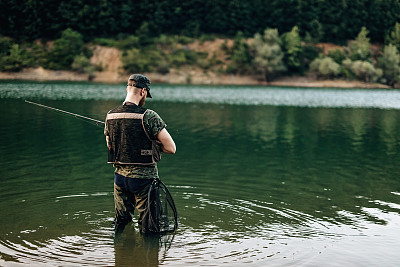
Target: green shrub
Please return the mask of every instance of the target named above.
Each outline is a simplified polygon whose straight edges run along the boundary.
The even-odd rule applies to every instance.
[[[202,34],[199,38],[200,43],[202,43],[206,41],[214,41],[216,39],[215,35],[211,34]]]
[[[176,37],[178,43],[185,45],[186,44],[192,43],[195,40],[192,38],[187,36],[179,35],[180,36],[175,36],[175,39]]]
[[[128,35],[130,36],[126,36],[126,38],[121,39],[116,42],[116,47],[122,50],[129,49],[136,47],[140,47],[141,46],[139,37],[132,35]]]
[[[252,58],[250,54],[250,50],[248,45],[244,37],[243,33],[240,31],[235,35],[234,42],[231,53],[231,57],[232,61],[230,69],[231,71],[235,70],[237,74],[238,73],[247,73],[250,68]]]
[[[326,57],[322,58],[318,58],[311,62],[310,67],[310,71],[316,73],[318,77],[332,78],[338,76],[340,72],[340,65],[333,60],[333,59],[329,57]]]
[[[190,53],[187,53],[183,50],[176,50],[178,51],[174,51],[171,53],[169,55],[168,62],[169,60],[170,64],[177,67],[183,65],[187,63],[187,59],[186,55]]]
[[[74,60],[75,56],[80,55],[84,50],[84,46],[83,39],[81,34],[69,28],[62,32],[61,38],[55,40],[53,44],[53,48],[51,49],[47,58],[47,64],[46,64],[48,68],[58,70],[63,69],[67,69],[65,70],[71,69],[71,66]]]
[[[304,71],[308,69],[311,62],[317,58],[321,53],[322,51],[323,50],[313,45],[309,44],[310,45],[304,45],[303,48],[302,67],[302,68]]]
[[[324,33],[323,29],[323,25],[316,19],[315,19],[311,21],[308,26],[309,26],[309,31],[306,32],[306,35],[309,42],[317,43],[318,42],[323,38]]]
[[[398,82],[400,81],[400,56],[399,52],[395,46],[391,44],[384,46],[384,49],[383,54],[378,60],[378,65],[383,71],[383,76],[385,80],[385,81],[388,85],[392,86]]]
[[[162,54],[157,50],[140,50],[136,48],[132,48],[124,52],[122,56],[122,61],[124,69],[128,72],[149,72],[154,70],[158,67],[166,64],[165,60]]]
[[[42,66],[42,67],[46,66],[47,63],[48,51],[44,45],[40,43],[35,43],[27,49],[29,55],[32,60],[32,65],[30,66],[35,67]]]
[[[149,60],[145,57],[143,55],[140,51],[140,50],[136,48],[132,48],[132,49],[125,51],[122,55],[122,61],[124,69],[128,72],[145,72],[150,70],[149,64]]]
[[[96,38],[91,42],[94,44],[95,44],[108,47],[117,47],[118,45],[117,46],[117,41],[113,39],[103,38]]]
[[[284,56],[284,60],[285,64],[291,72],[292,71],[296,71],[294,72],[302,71],[302,67],[303,47],[301,41],[300,35],[299,34],[299,30],[297,26],[294,26],[291,31],[283,34],[282,36]]]
[[[265,29],[263,36],[258,33],[254,35],[254,41],[251,46],[251,50],[253,55],[253,64],[257,71],[263,75],[266,81],[270,81],[271,80],[280,73],[286,71],[286,67],[283,61],[284,55],[281,48],[281,39],[279,38],[278,29]]]
[[[347,59],[345,54],[341,49],[337,48],[336,49],[330,50],[327,55],[328,55],[328,57],[332,58],[336,63],[341,64],[342,64],[343,60]]]
[[[175,46],[177,42],[175,37],[174,36],[170,36],[163,34],[162,34],[157,38],[156,38],[155,42],[159,45],[164,46],[162,47]]]
[[[349,50],[350,55],[350,59],[353,61],[359,60],[364,61],[370,61],[371,59],[370,47],[371,47],[370,43],[370,39],[366,36],[370,33],[369,32],[365,27],[362,27],[362,28],[356,39],[350,43],[349,47],[350,51]]]
[[[367,61],[355,60],[357,61],[352,61],[349,59],[347,59],[343,61],[343,63],[344,67],[351,71],[355,76],[356,77],[361,80],[367,82],[374,82],[378,80],[383,74],[382,69],[376,69],[373,64]]]
[[[78,72],[83,73],[89,74],[90,77],[93,77],[94,73],[96,68],[90,62],[88,58],[83,55],[77,55],[75,57],[71,67],[72,67],[72,69]]]
[[[399,51],[400,49],[400,23],[396,22],[396,23],[393,29],[388,35],[386,39],[386,43],[394,45]]]
[[[220,49],[226,53],[226,54],[230,55],[232,54],[232,50],[228,47],[228,43],[226,39],[220,46]]]
[[[4,56],[8,55],[9,52],[13,44],[10,39],[11,38],[4,37],[0,37],[0,56]]]
[[[24,67],[28,67],[32,64],[32,60],[26,50],[22,49],[21,49],[19,44],[12,44],[9,50],[7,55],[2,56],[0,59],[0,70],[3,71],[17,72],[22,70]]]

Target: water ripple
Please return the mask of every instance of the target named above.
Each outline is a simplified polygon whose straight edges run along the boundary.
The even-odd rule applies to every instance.
[[[253,86],[199,86],[165,85],[154,85],[152,91],[155,99],[150,101],[159,101],[193,103],[208,103],[242,105],[260,105],[283,106],[314,107],[359,108],[400,109],[400,90],[373,89],[294,88],[271,87]],[[96,100],[120,100],[124,98],[125,92],[123,85],[114,85],[90,83],[37,83],[31,87],[32,83],[16,82],[0,82],[0,98],[29,99],[51,99],[56,100],[65,99]]]

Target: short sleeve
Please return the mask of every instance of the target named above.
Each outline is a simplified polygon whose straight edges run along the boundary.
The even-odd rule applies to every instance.
[[[144,116],[143,121],[145,129],[151,139],[155,140],[159,132],[166,127],[166,124],[156,112],[152,110],[147,110]]]

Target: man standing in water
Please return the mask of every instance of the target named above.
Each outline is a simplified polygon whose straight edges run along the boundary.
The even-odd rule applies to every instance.
[[[115,234],[121,233],[126,225],[131,221],[136,206],[139,214],[139,226],[146,220],[149,214],[146,210],[147,195],[150,185],[154,179],[158,177],[157,161],[161,159],[161,151],[170,154],[174,154],[176,150],[175,144],[172,138],[166,129],[166,125],[157,113],[149,109],[144,108],[145,101],[147,97],[152,98],[150,91],[150,80],[142,74],[134,74],[129,77],[127,87],[127,94],[125,100],[122,105],[115,108],[107,113],[104,132],[109,152],[109,157],[108,162],[113,163],[115,167],[114,190],[115,216]],[[142,225],[141,230],[146,232],[146,226]]]

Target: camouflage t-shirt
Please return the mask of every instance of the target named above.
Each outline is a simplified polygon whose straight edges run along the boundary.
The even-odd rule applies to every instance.
[[[115,173],[122,175],[126,177],[145,179],[149,179],[158,178],[158,170],[156,164],[152,165],[142,165],[128,164],[130,165],[122,164],[114,164],[115,169]],[[145,129],[147,133],[151,139],[156,140],[156,137],[159,132],[166,127],[165,123],[161,118],[155,111],[148,109],[145,114],[143,118],[143,122]],[[107,136],[109,132],[105,128],[104,134]]]

